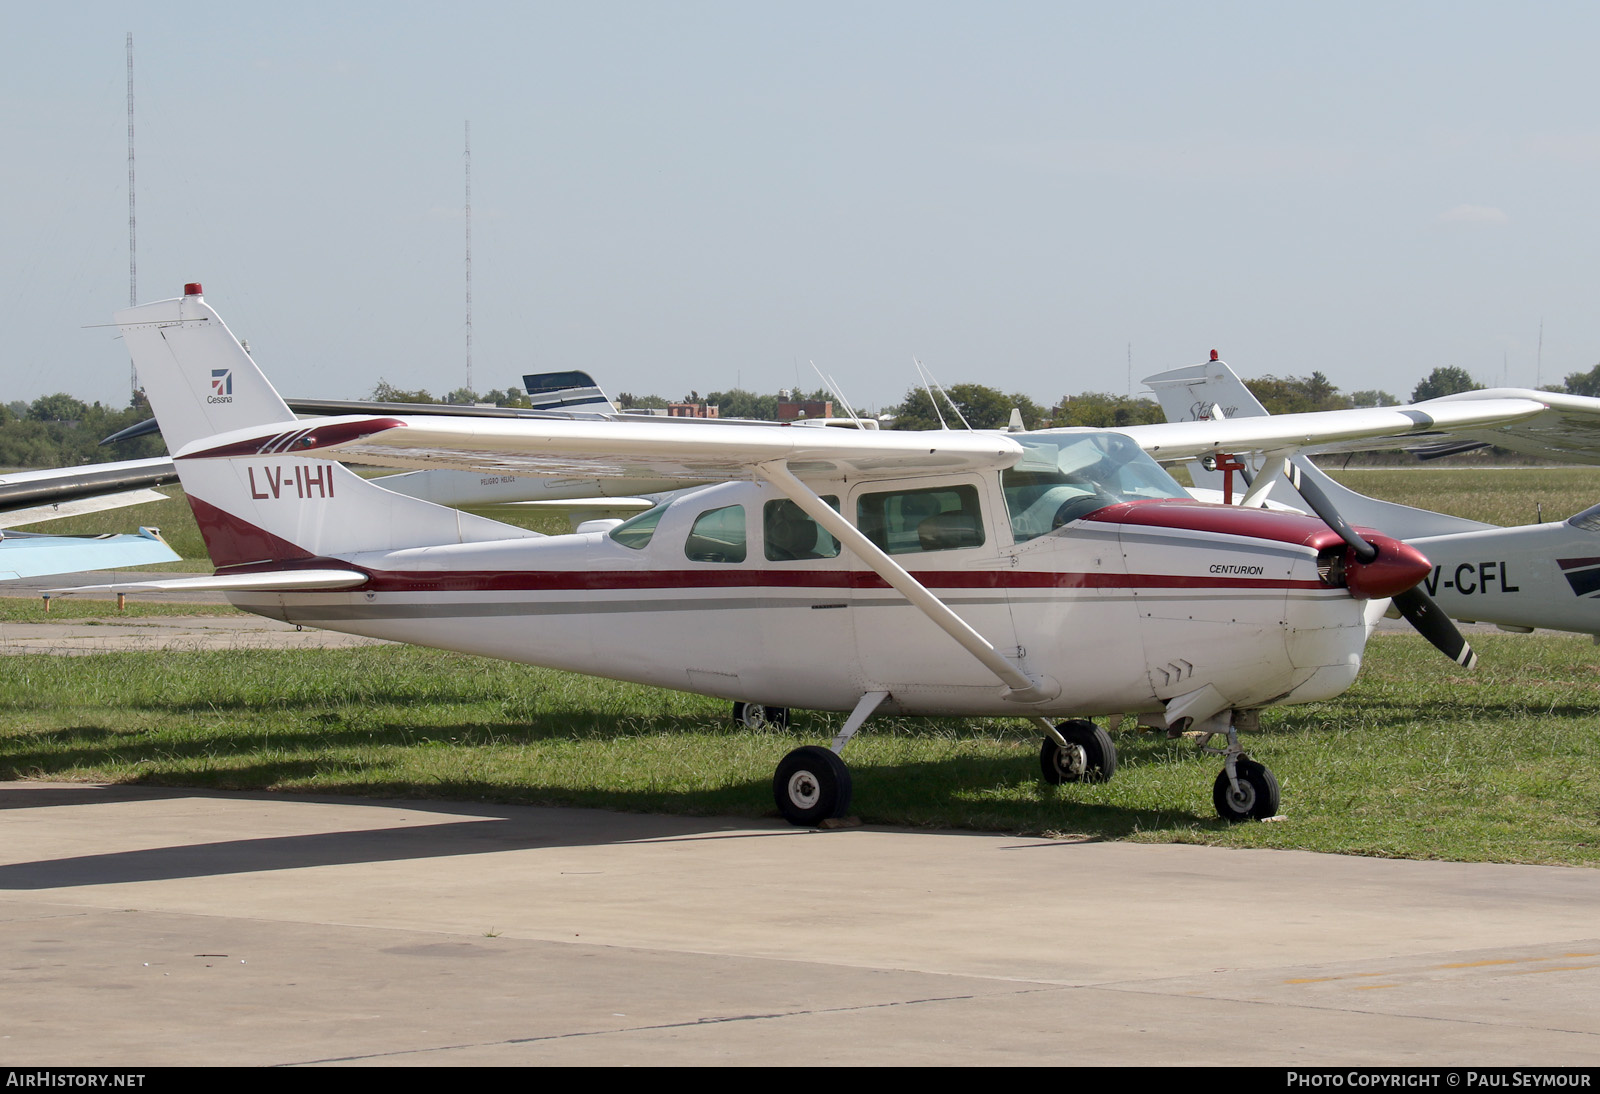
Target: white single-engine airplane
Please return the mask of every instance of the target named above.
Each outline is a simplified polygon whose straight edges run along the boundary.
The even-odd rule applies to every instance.
[[[1345,440],[1512,422],[1546,410],[1533,400],[1149,426],[1141,436],[1098,430],[908,433],[759,426],[355,415],[298,421],[193,284],[183,297],[128,309],[117,316],[218,572],[183,584],[225,590],[237,607],[285,621],[713,695],[760,707],[849,711],[831,747],[802,746],[779,763],[773,785],[780,812],[799,825],[845,814],[851,775],[838,754],[872,714],[1019,715],[1043,730],[1042,772],[1051,783],[1109,778],[1117,760],[1107,733],[1082,716],[1127,712],[1227,739],[1213,801],[1228,820],[1271,817],[1280,804],[1276,778],[1242,751],[1237,734],[1264,706],[1332,698],[1353,682],[1368,635],[1393,596],[1463,663],[1472,653],[1417,585],[1432,569],[1421,553],[1381,534],[1337,531],[1311,516],[1196,503],[1154,460],[1303,444],[1307,430]],[[484,474],[711,482],[605,531],[547,537],[382,489],[335,460],[408,468],[452,468]],[[108,587],[129,590],[172,587],[171,581]]]
[[[1434,564],[1422,587],[1446,614],[1457,620],[1493,623],[1510,630],[1553,629],[1600,635],[1600,506],[1594,506],[1563,521],[1504,528],[1367,497],[1341,486],[1302,455],[1289,462],[1301,488],[1320,492],[1350,521],[1379,527],[1423,551]],[[1515,450],[1568,463],[1600,463],[1600,399],[1519,389],[1492,389],[1446,397],[1457,402],[1514,397],[1548,402],[1551,411],[1479,439]],[[1225,362],[1216,360],[1160,373],[1143,381],[1154,390],[1169,421],[1265,417],[1266,410]],[[1249,495],[1251,504],[1305,507],[1287,476],[1263,479],[1232,463],[1206,468],[1196,462],[1189,467],[1197,496],[1216,499],[1235,494],[1226,478],[1238,470],[1249,489],[1236,492],[1240,501]]]

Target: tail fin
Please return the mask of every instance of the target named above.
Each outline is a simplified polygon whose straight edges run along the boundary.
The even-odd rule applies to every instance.
[[[1168,422],[1267,416],[1267,410],[1226,363],[1215,359],[1202,364],[1178,368],[1148,377],[1144,381],[1156,394]],[[1347,489],[1319,470],[1307,456],[1295,456],[1291,461],[1302,476],[1313,479],[1334,502],[1347,521],[1375,528],[1402,539],[1482,530],[1494,526],[1372,498]],[[1286,479],[1281,478],[1270,487],[1264,500],[1304,510],[1305,502]],[[1208,471],[1196,459],[1187,464],[1195,488],[1221,492],[1224,472]]]
[[[575,411],[587,414],[616,414],[618,409],[587,372],[573,370],[559,372],[528,374],[523,377],[525,389],[534,409],[554,411]]]
[[[124,310],[115,315],[175,462],[212,559],[219,568],[453,543],[533,537],[535,533],[393,493],[366,481],[336,462],[280,454],[223,456],[223,450],[194,443],[223,432],[297,430],[294,415],[214,310],[202,300],[199,284],[190,284],[183,297]]]

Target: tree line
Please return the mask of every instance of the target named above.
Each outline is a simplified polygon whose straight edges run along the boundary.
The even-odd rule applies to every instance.
[[[100,403],[87,404],[62,392],[37,398],[31,404],[19,401],[0,406],[0,467],[51,468],[102,462],[139,459],[164,455],[167,449],[158,434],[101,446],[101,440],[151,417],[150,408],[140,392],[122,409],[107,407]]]
[[[102,446],[101,440],[152,416],[141,391],[122,409],[86,403],[63,393],[0,405],[0,468],[46,468],[154,457],[167,453],[159,434]],[[1149,397],[1093,392],[1064,396],[1052,405],[1041,405],[1028,396],[978,384],[952,384],[935,404],[925,388],[910,388],[902,402],[883,411],[884,428],[913,430],[961,427],[962,420],[975,429],[1005,429],[1014,409],[1020,412],[1025,428],[1074,427],[1115,428],[1165,421],[1159,405]],[[1319,371],[1304,377],[1266,376],[1244,382],[1271,414],[1396,405],[1401,401],[1384,390],[1365,390],[1344,394]],[[825,390],[764,395],[736,388],[703,396],[694,390],[678,402],[716,404],[722,417],[776,420],[780,398],[823,402],[833,397]],[[369,397],[372,401],[530,406],[526,393],[517,387],[478,393],[461,387],[438,399],[426,390],[402,390],[381,379]],[[1455,366],[1436,367],[1411,390],[1412,403],[1483,387],[1467,371]],[[1547,385],[1543,390],[1600,398],[1600,366],[1568,375],[1561,385]],[[623,409],[665,408],[670,401],[660,396],[622,392],[615,401]]]

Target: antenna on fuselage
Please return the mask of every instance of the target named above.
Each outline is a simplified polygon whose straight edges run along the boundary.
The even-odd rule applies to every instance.
[[[938,400],[934,393],[927,374],[919,360],[913,356],[913,362],[923,386],[930,399],[930,404],[941,424],[941,429],[948,430],[949,428],[938,406]]]
[[[916,361],[918,368],[925,373],[926,378],[939,392],[967,430],[972,432],[972,428],[965,418],[959,406],[944,387],[932,375],[930,370],[926,370],[920,361]],[[930,390],[930,401],[934,398],[931,390]],[[941,424],[943,419],[941,414]]]
[[[840,406],[856,425],[858,429],[863,428],[860,418],[837,384],[830,375],[824,375],[811,359],[807,361],[823,382],[826,388],[834,397]]]

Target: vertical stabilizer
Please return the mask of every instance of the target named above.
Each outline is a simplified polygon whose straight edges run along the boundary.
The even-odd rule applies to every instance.
[[[1267,416],[1267,410],[1225,362],[1214,359],[1206,363],[1178,368],[1147,377],[1143,382],[1153,390],[1169,422]],[[1483,523],[1375,499],[1347,489],[1319,470],[1307,456],[1299,455],[1291,461],[1302,475],[1319,484],[1348,522],[1374,528],[1401,539],[1477,531],[1493,527]],[[1263,500],[1304,511],[1307,505],[1286,479],[1280,477],[1269,489]],[[1224,472],[1206,470],[1197,460],[1190,460],[1187,465],[1195,488],[1221,493]],[[1243,495],[1243,485],[1235,482],[1235,497]]]
[[[188,284],[184,296],[119,311],[114,317],[122,332],[171,454],[196,440],[221,433],[295,419],[292,412],[214,310],[203,300],[200,284]]]
[[[220,568],[445,544],[534,537],[538,534],[384,490],[336,462],[286,454],[289,445],[260,446],[244,456],[194,443],[219,434],[281,426],[285,439],[302,434],[293,414],[214,310],[201,297],[199,284],[190,284],[183,297],[127,309],[116,315],[214,563]]]

